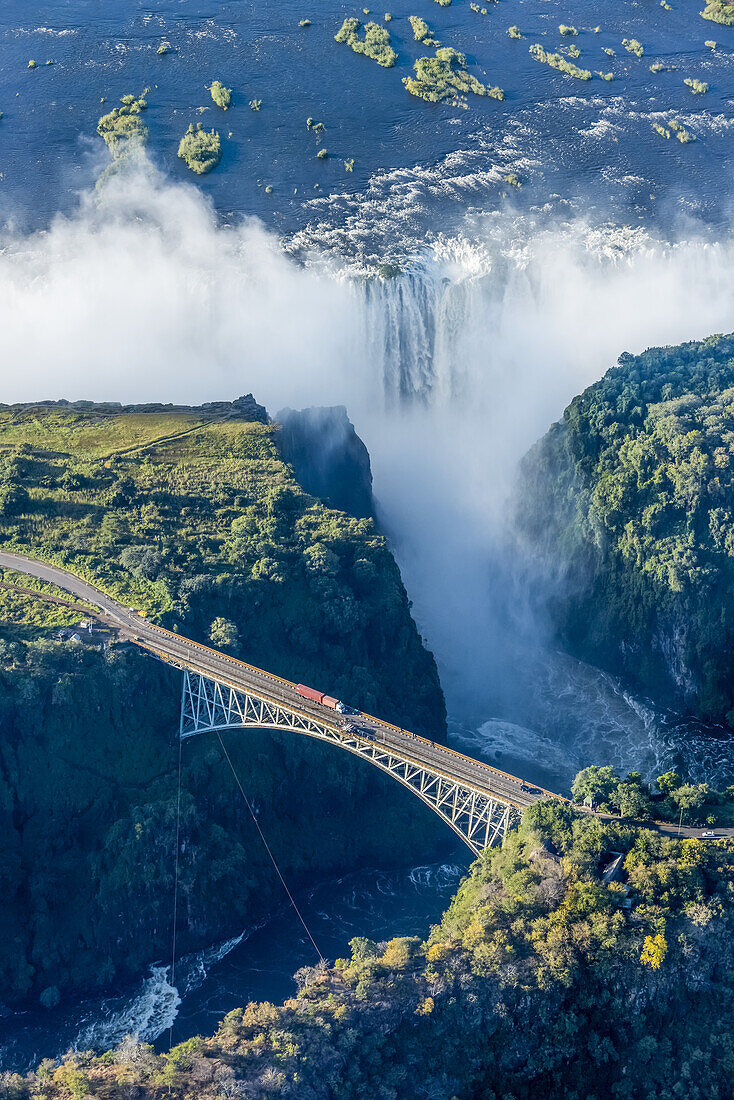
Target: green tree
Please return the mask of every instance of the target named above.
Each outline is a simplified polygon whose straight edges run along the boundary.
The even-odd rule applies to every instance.
[[[209,631],[209,637],[211,641],[216,647],[224,649],[231,649],[237,646],[239,639],[239,633],[236,624],[230,620],[222,617],[217,617],[212,622]]]
[[[573,797],[576,802],[602,806],[609,805],[612,800],[620,781],[620,777],[611,766],[589,766],[578,773],[574,780],[571,788]]]
[[[674,771],[669,771],[657,777],[656,782],[658,789],[664,794],[669,794],[681,785],[682,781],[680,776]]]

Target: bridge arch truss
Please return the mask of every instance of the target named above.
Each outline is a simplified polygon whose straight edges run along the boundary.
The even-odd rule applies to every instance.
[[[185,740],[201,734],[235,728],[256,728],[295,732],[330,743],[366,760],[390,775],[419,798],[450,826],[476,857],[483,849],[502,843],[509,829],[519,819],[519,811],[515,806],[497,796],[442,772],[433,769],[379,740],[347,732],[339,722],[320,721],[285,704],[231,685],[195,671],[184,668],[180,728],[180,738]]]

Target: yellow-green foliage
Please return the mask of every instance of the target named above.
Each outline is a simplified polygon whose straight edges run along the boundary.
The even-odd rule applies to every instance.
[[[336,42],[343,42],[350,46],[355,53],[363,54],[375,61],[383,67],[391,67],[395,65],[397,59],[397,55],[391,46],[389,33],[386,28],[373,22],[368,23],[364,29],[365,34],[363,39],[358,36],[362,26],[359,20],[355,18],[347,18],[335,36]]]
[[[518,27],[513,25],[507,29],[507,34],[510,38],[515,39],[520,39],[523,37],[520,32]]]
[[[670,131],[665,127],[659,123],[653,121],[652,125],[652,129],[660,135],[668,139],[670,138]]]
[[[183,159],[189,169],[197,174],[204,174],[214,169],[221,159],[221,142],[219,133],[213,129],[205,132],[201,124],[194,125],[190,124],[186,133],[179,144],[178,153],[179,158]]]
[[[671,119],[668,125],[670,126],[671,130],[675,132],[675,135],[679,142],[684,143],[689,143],[696,140],[694,135],[685,129],[685,127],[675,119]]]
[[[693,94],[705,94],[709,89],[709,85],[705,82],[700,81],[694,78],[684,78],[684,84],[690,88]]]
[[[249,101],[250,110],[254,111],[258,111],[261,109],[262,101],[261,99],[253,99]]]
[[[436,0],[437,3],[441,6],[448,6],[451,4],[451,0]]]
[[[717,43],[713,40],[705,40],[704,45],[712,50],[716,50]]]
[[[354,172],[353,171],[355,161],[353,157],[344,161],[345,170],[350,173]]]
[[[611,72],[607,72],[597,71],[598,76],[605,81],[609,82],[614,80],[614,74]]]
[[[158,56],[164,56],[171,51],[171,45],[167,42],[162,42],[159,46],[157,50]]]
[[[420,42],[429,47],[438,47],[439,43],[433,36],[427,23],[417,16],[410,16],[409,19],[414,35],[415,40]]]
[[[471,93],[481,96],[488,96],[500,100],[504,99],[504,92],[499,87],[485,86],[466,71],[466,56],[450,47],[442,47],[437,50],[435,57],[420,58],[414,63],[415,77],[404,78],[403,82],[410,93],[429,102],[435,103],[455,97],[458,93]]]
[[[639,58],[643,56],[644,49],[641,43],[635,39],[623,39],[622,44],[627,51]]]
[[[574,26],[561,24],[558,29],[562,36],[576,36],[578,33],[577,29]]]
[[[31,59],[28,63],[28,67],[29,69],[33,69],[37,68],[37,63],[35,60]]]
[[[75,599],[55,586],[8,569],[0,571],[0,622],[47,631],[48,629],[77,625],[92,608],[82,601]],[[45,596],[58,597],[63,602],[57,603],[41,598]],[[30,595],[20,589],[36,591],[38,596]],[[75,609],[66,605],[75,603]]]
[[[703,11],[699,13],[703,18],[723,25],[734,26],[734,4],[724,2],[724,0],[708,0]]]
[[[317,151],[316,155],[318,159],[328,159],[328,151],[324,148],[322,148]]]
[[[646,936],[640,958],[641,963],[655,970],[659,970],[663,963],[667,953],[667,946],[664,934],[660,933],[653,936]]]
[[[299,27],[303,28],[311,26],[311,22],[309,19],[305,18],[300,20],[299,21]]]
[[[122,97],[120,106],[100,118],[97,125],[97,132],[102,137],[114,159],[119,159],[144,146],[148,139],[148,129],[140,117],[141,112],[148,107],[144,92],[140,97],[129,94]]]
[[[666,71],[666,65],[662,62],[658,61],[653,63],[649,66],[650,71],[656,74],[661,72]]]
[[[609,56],[610,57],[615,57],[616,55],[615,51],[612,48],[608,47],[603,47],[603,52]]]
[[[551,67],[577,79],[588,80],[592,79],[592,75],[591,71],[578,67],[558,53],[547,53],[542,46],[538,43],[531,45],[529,52],[536,61],[547,64]]]
[[[217,106],[225,110],[227,110],[231,104],[232,94],[232,89],[227,89],[220,81],[215,80],[209,89],[212,99]]]

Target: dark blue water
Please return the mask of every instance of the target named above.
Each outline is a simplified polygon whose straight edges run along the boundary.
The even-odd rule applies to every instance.
[[[488,209],[501,203],[503,192],[519,203],[582,199],[585,207],[648,220],[695,212],[713,221],[725,215],[733,155],[731,134],[734,81],[734,30],[701,20],[693,3],[666,11],[652,1],[598,4],[592,12],[579,0],[502,0],[481,17],[463,0],[444,8],[423,0],[395,0],[389,29],[400,60],[388,71],[333,40],[345,15],[362,15],[359,7],[323,0],[312,10],[302,1],[213,4],[183,0],[117,5],[111,13],[93,0],[63,0],[33,6],[10,0],[0,12],[1,210],[21,223],[36,224],[73,205],[76,191],[91,181],[107,157],[95,130],[97,119],[125,94],[148,88],[151,158],[173,179],[193,179],[176,154],[178,142],[191,120],[218,127],[224,141],[222,165],[197,183],[223,215],[254,214],[287,235],[309,226],[320,240],[329,235],[347,249],[364,249],[367,229],[376,232],[375,251],[391,252],[402,241],[464,217],[468,208]],[[442,42],[467,53],[471,73],[506,90],[504,103],[469,95],[465,106],[429,105],[408,95],[401,82],[416,58],[428,52],[414,41],[407,15],[423,15]],[[574,80],[532,60],[527,47],[536,41],[550,52],[574,43],[582,52],[576,64],[615,75],[614,82]],[[653,133],[651,121],[677,117],[699,140],[686,146]],[[214,107],[205,87],[217,78],[234,89],[234,105],[226,114]],[[316,160],[316,142],[304,125],[308,115],[325,122],[328,161]],[[682,82],[688,75],[710,83],[708,95],[694,96]],[[640,61],[622,49],[623,37],[640,39],[646,51]],[[562,22],[578,27],[578,37],[562,38],[556,28]],[[504,177],[514,171],[522,182],[522,192],[507,187]],[[652,75],[649,64],[662,59],[671,70]],[[513,23],[525,36],[514,42],[505,33]],[[174,49],[163,58],[155,51],[164,40]],[[253,97],[263,100],[259,113],[247,107]],[[352,175],[344,170],[347,157],[356,160]],[[313,21],[307,29],[297,27],[304,15]],[[717,40],[716,52],[704,46],[705,39]]]

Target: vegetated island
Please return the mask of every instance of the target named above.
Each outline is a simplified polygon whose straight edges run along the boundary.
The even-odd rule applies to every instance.
[[[529,568],[560,642],[573,653],[618,674],[706,720],[734,724],[734,337],[727,335],[673,347],[651,349],[638,356],[622,355],[617,366],[570,404],[563,417],[531,451],[524,461],[517,508]]]
[[[232,89],[227,89],[220,81],[216,80],[212,83],[209,89],[213,102],[222,109],[226,110],[231,106],[232,96]]]
[[[532,57],[537,61],[545,64],[572,77],[586,81],[592,79],[592,74],[590,70],[580,68],[559,53],[551,53],[546,51],[538,42],[529,47],[529,51]]]
[[[361,937],[352,938],[350,955],[328,966],[305,967],[297,973],[298,992],[282,1005],[252,1003],[229,1012],[212,1038],[192,1038],[161,1055],[132,1039],[100,1057],[72,1052],[60,1064],[46,1059],[35,1074],[12,1080],[16,1100],[42,1094],[49,1100],[87,1094],[148,1100],[167,1095],[184,1100],[216,1100],[223,1096],[283,1097],[289,1100],[456,1097],[478,1100],[607,1100],[657,1100],[678,1095],[694,1100],[725,1098],[734,1068],[734,841],[670,840],[653,832],[580,814],[561,802],[539,802],[526,812],[519,832],[510,833],[503,849],[486,850],[473,864],[446,912],[425,938],[400,936],[380,943]]]
[[[112,158],[112,162],[99,177],[96,187],[101,188],[107,180],[119,172],[130,158],[138,156],[143,152],[148,141],[149,131],[140,114],[148,107],[146,96],[150,89],[145,89],[141,95],[126,94],[121,99],[121,106],[115,108],[100,118],[97,125],[97,132],[104,142]]]
[[[734,4],[727,3],[722,0],[708,0],[700,14],[703,18],[721,24],[729,26],[734,26]]]
[[[200,122],[196,126],[192,123],[181,140],[178,149],[178,157],[183,160],[189,169],[195,173],[201,175],[208,173],[218,165],[221,159],[222,151],[220,135],[217,130],[206,131]]]
[[[466,56],[451,47],[441,47],[436,50],[435,57],[420,58],[414,63],[415,76],[403,78],[403,82],[409,93],[428,102],[437,103],[447,99],[455,98],[459,94],[471,93],[480,96],[487,96],[499,100],[504,100],[504,92],[501,88],[482,84],[477,78],[468,73],[466,66]]]
[[[370,459],[342,409],[284,412],[282,428],[251,397],[197,407],[96,405],[90,402],[0,407],[0,545],[61,565],[163,625],[296,681],[313,685],[438,741],[445,739],[445,709],[434,660],[421,643],[396,563],[372,519]],[[3,1004],[15,1006],[30,1000],[52,1006],[71,992],[128,980],[168,953],[176,812],[176,738],[181,690],[180,675],[94,624],[88,632],[86,610],[44,601],[22,589],[68,596],[8,572],[0,585],[0,894],[3,900],[0,976]],[[309,738],[251,730],[223,734],[287,881],[294,888],[366,864],[417,861],[446,831],[434,814],[377,769]],[[204,735],[186,744],[183,757],[180,940],[183,953],[237,934],[283,903],[283,893],[215,742]]]
[[[347,18],[335,36],[336,42],[345,43],[356,53],[363,54],[376,62],[383,67],[388,68],[394,66],[397,60],[397,54],[392,47],[389,31],[381,25],[374,22],[369,22],[364,29],[364,38],[360,38],[359,33],[362,28],[361,22],[355,18]]]

